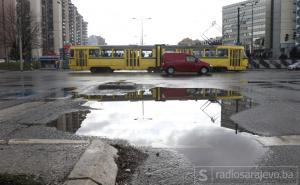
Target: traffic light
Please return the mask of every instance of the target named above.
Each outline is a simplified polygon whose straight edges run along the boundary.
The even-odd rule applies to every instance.
[[[285,37],[285,41],[286,43],[289,39],[289,34],[286,34]]]

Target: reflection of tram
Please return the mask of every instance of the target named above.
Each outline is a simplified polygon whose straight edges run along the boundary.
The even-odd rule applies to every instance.
[[[169,88],[157,87],[147,91],[143,91],[129,92],[122,95],[78,95],[79,97],[83,97],[90,100],[107,101],[131,101],[148,100],[157,101],[178,100],[208,100],[213,101],[231,99],[243,99],[242,95],[237,92],[231,90],[209,89],[186,88]]]
[[[244,47],[240,46],[200,46],[196,47],[180,46],[156,45],[154,46],[76,46],[71,48],[70,52],[69,67],[73,70],[89,70],[92,72],[106,71],[123,70],[137,70],[160,71],[162,58],[163,54],[168,52],[185,53],[193,55],[210,64],[216,69],[238,71],[246,70],[248,64],[248,60],[245,54]]]
[[[96,100],[106,102],[108,103],[118,101],[142,101],[142,120],[153,120],[150,118],[144,117],[144,101],[158,101],[187,100],[205,100],[200,102],[199,107],[199,114],[201,110],[201,112],[210,118],[212,123],[215,124],[216,120],[220,119],[221,124],[220,126],[234,130],[236,130],[236,133],[241,132],[249,132],[241,128],[237,124],[233,122],[230,118],[235,113],[249,109],[253,106],[252,100],[244,97],[237,92],[229,90],[211,89],[183,88],[155,88],[147,90],[126,93],[123,95],[93,95],[89,96],[85,95],[76,95],[91,100]],[[89,111],[79,112],[69,113],[60,117],[59,119],[47,125],[49,126],[55,126],[57,129],[74,133],[80,128],[82,122],[86,117]],[[217,114],[206,108],[214,104],[218,104],[221,108],[221,112],[217,112]]]

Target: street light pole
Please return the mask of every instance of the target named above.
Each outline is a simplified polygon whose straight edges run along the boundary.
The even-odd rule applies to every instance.
[[[141,22],[141,36],[140,43],[143,47],[144,43],[144,20],[150,20],[153,18],[142,18],[144,17],[140,18]],[[138,18],[133,18],[134,20],[138,20]]]
[[[252,9],[252,22],[251,37],[251,53],[250,51],[251,55],[252,56],[253,56],[254,50],[254,5],[255,5],[259,2],[257,1],[251,3]]]
[[[253,43],[254,35],[253,37],[254,31],[254,3],[250,4],[252,5],[252,19],[251,34],[251,48],[250,52],[251,56],[252,57],[254,49],[254,41]]]
[[[141,44],[143,47],[144,43],[144,23],[142,18],[141,20]]]
[[[238,21],[237,28],[238,26],[237,33],[237,45],[240,45],[240,7],[238,7]]]

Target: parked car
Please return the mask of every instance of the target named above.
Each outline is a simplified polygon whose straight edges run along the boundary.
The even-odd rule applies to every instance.
[[[296,62],[298,63],[295,63],[291,65],[288,66],[288,70],[300,70],[300,62]]]
[[[166,53],[163,55],[162,64],[162,70],[166,72],[167,74],[172,75],[176,72],[196,72],[199,74],[205,74],[209,73],[212,67],[211,65],[196,58],[195,56],[183,53]]]

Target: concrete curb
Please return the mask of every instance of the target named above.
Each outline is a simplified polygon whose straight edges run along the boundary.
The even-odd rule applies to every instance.
[[[111,146],[99,140],[93,140],[89,147],[88,147],[75,166],[64,185],[92,185],[96,184],[105,185],[115,185],[118,168],[115,162],[115,158],[117,158],[117,150]]]
[[[89,140],[64,140],[46,139],[10,139],[8,142],[9,145],[23,145],[40,144],[88,144],[90,143]]]
[[[71,180],[67,181],[64,185],[100,185],[98,184],[93,181],[88,179],[86,180],[82,179],[84,180]]]
[[[256,140],[264,146],[300,146],[300,136],[280,136],[278,137],[260,137],[256,139]]]
[[[6,144],[6,141],[4,140],[0,140],[0,145],[2,145]]]

